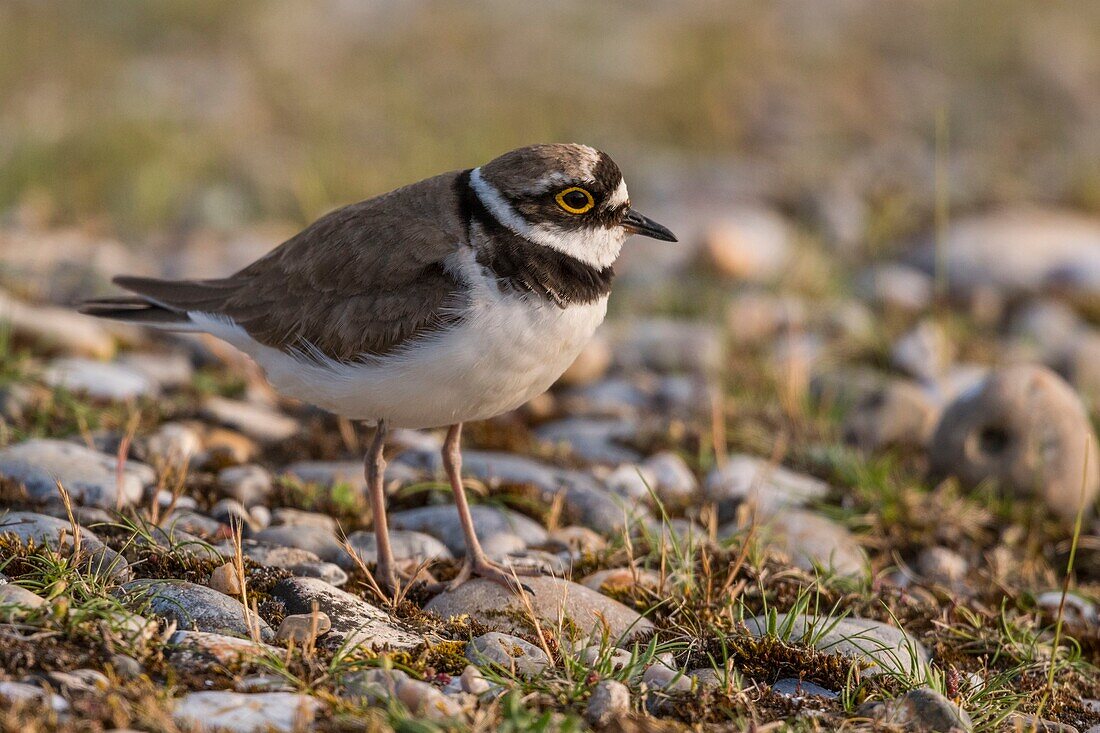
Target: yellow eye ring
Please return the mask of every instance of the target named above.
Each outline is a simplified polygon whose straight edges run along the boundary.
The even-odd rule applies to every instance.
[[[580,187],[570,187],[560,192],[555,196],[555,200],[562,209],[572,214],[582,214],[587,212],[594,207],[594,200],[591,194],[586,190]],[[566,201],[566,197],[577,192],[582,193],[586,200],[584,204],[578,207]],[[578,202],[576,196],[571,196],[574,200],[574,204]]]

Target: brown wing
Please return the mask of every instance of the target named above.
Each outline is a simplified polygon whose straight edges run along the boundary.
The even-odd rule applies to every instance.
[[[454,323],[463,303],[458,284],[444,267],[444,260],[467,239],[453,186],[457,173],[449,173],[334,211],[255,262],[226,279],[195,281],[170,281],[128,277],[117,278],[115,283],[174,313],[200,311],[229,317],[259,342],[283,350],[311,347],[336,360],[352,360],[364,354],[385,354],[413,337]],[[111,303],[118,312],[132,312],[117,298]]]

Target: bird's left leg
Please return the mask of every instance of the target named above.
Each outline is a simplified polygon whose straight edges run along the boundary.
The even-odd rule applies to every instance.
[[[375,573],[376,580],[382,591],[388,594],[395,594],[397,587],[397,580],[386,515],[386,503],[384,473],[385,469],[384,450],[386,427],[384,420],[379,420],[376,427],[369,452],[365,461],[366,475],[370,497],[377,552],[377,561]]]
[[[539,575],[539,571],[528,568],[504,568],[490,561],[484,552],[477,537],[472,517],[461,478],[461,423],[457,423],[449,428],[442,450],[442,460],[455,497],[455,502],[464,535],[466,554],[463,566],[458,576],[447,585],[450,590],[469,580],[473,576],[486,578],[514,590],[522,589],[531,590],[516,581],[515,575]]]

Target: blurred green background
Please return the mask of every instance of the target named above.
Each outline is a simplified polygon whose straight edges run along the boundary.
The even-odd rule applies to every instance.
[[[278,2],[204,0],[141,2],[41,2],[9,0],[0,4],[0,212],[53,224],[94,225],[132,241],[151,233],[276,219],[301,224],[334,207],[443,170],[474,165],[515,146],[536,141],[582,141],[609,151],[627,172],[635,198],[658,199],[665,209],[736,197],[761,198],[812,220],[837,200],[865,208],[861,238],[873,244],[928,227],[938,186],[956,210],[1022,200],[1053,201],[1100,211],[1100,2],[810,0],[781,2],[445,2],[437,0]]]

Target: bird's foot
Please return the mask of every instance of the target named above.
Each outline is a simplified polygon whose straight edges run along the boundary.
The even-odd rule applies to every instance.
[[[393,600],[397,598],[401,590],[407,589],[417,582],[423,582],[432,580],[431,576],[423,571],[423,567],[398,569],[395,564],[388,565],[379,563],[372,574],[375,582],[382,595],[384,600]]]
[[[398,581],[398,575],[393,565],[386,563],[379,563],[372,574],[375,582],[384,597],[395,598],[399,588]]]
[[[529,593],[534,592],[531,588],[518,580],[517,576],[537,576],[542,574],[538,569],[528,568],[504,567],[493,562],[482,556],[473,556],[467,555],[459,574],[452,580],[443,585],[444,590],[454,590],[475,577],[481,577],[499,584],[514,592],[525,591]]]

